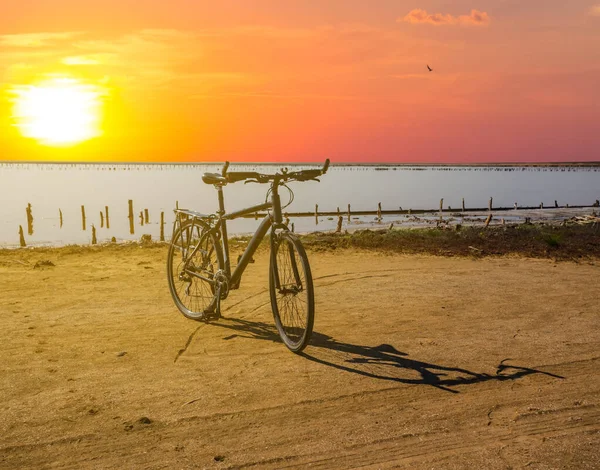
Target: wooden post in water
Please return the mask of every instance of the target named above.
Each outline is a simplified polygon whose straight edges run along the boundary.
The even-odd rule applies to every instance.
[[[140,219],[140,225],[143,226],[144,224],[144,216],[143,211],[140,211],[139,217]]]
[[[351,206],[352,205],[348,204],[347,221],[350,222],[351,220]]]
[[[380,222],[382,218],[381,209],[381,202],[378,202],[377,217],[377,218]]]
[[[61,209],[59,209],[59,216],[60,224],[60,228],[62,228],[63,224],[63,217]]]
[[[291,227],[291,231],[294,232],[295,226],[294,228],[294,224],[292,221]]]
[[[462,198],[462,212],[465,212],[465,200],[466,199]]]
[[[518,204],[516,201],[514,204],[514,210],[517,210],[518,208]]]
[[[132,200],[128,200],[129,209],[128,213],[128,217],[130,226],[130,234],[134,234],[134,225],[133,206],[133,202]]]
[[[21,225],[20,224],[19,228],[20,246],[22,247],[26,247],[26,243],[24,237],[23,229]]]
[[[105,210],[106,228],[108,229],[110,228],[109,217],[109,210],[108,206],[105,206]]]
[[[26,210],[27,217],[28,233],[29,235],[33,235],[33,223],[32,208],[31,203],[28,203]]]
[[[444,199],[442,198],[441,197],[440,202],[439,208],[440,216],[443,211],[443,203]]]
[[[555,205],[555,208],[558,208],[559,207],[557,201],[557,200],[554,201]]]
[[[97,244],[96,231],[95,227],[92,223],[92,237],[91,244],[93,245]]]
[[[100,214],[101,228],[105,227],[104,226],[104,215],[102,211],[100,211]]]
[[[492,211],[493,203],[493,199],[494,198],[490,197],[488,205],[488,210],[491,211]]]
[[[86,221],[85,210],[84,205],[81,206],[82,220],[82,228],[84,232],[86,229]]]
[[[318,204],[316,204],[315,207],[315,224],[318,225]]]
[[[341,233],[342,228],[343,218],[340,214],[338,217],[338,218],[336,230],[336,233]]]
[[[144,210],[144,215],[145,223],[148,224],[149,222],[149,212],[147,208],[145,209]]]
[[[161,212],[160,225],[160,241],[165,241],[164,236],[164,212]]]
[[[540,209],[541,209],[545,208],[543,206],[543,201],[540,205]]]

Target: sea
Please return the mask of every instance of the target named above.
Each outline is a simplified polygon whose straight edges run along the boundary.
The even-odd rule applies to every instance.
[[[92,225],[98,242],[138,240],[145,234],[155,240],[159,238],[162,212],[166,239],[170,239],[175,207],[209,213],[217,210],[217,195],[213,186],[203,183],[202,176],[205,172],[221,172],[222,163],[141,163],[42,163],[0,162],[0,248],[19,247],[19,230],[21,226],[27,246],[55,246],[92,243]],[[467,208],[487,208],[491,197],[493,208],[545,207],[544,214],[552,218],[554,206],[592,206],[600,197],[600,164],[474,165],[354,165],[333,163],[319,182],[292,182],[280,192],[285,212],[318,212],[336,212],[338,207],[344,217],[343,230],[393,223],[399,226],[439,220],[440,202],[444,210],[442,218],[459,218],[463,202]],[[233,211],[265,202],[268,185],[238,183],[224,187],[226,211]],[[290,218],[296,232],[334,230],[339,218],[330,216]],[[244,164],[231,164],[229,171],[253,171],[273,173],[285,167],[290,171],[309,168],[320,168],[319,164]],[[431,211],[429,215],[417,217],[406,214],[383,217],[375,220],[374,215],[346,217],[348,206],[355,211],[395,210]],[[230,235],[252,234],[259,223],[253,217],[227,222]],[[132,201],[135,220],[135,234],[130,234],[128,200]],[[28,207],[33,220],[32,233],[28,231]],[[508,219],[519,216],[518,210],[502,216]],[[106,207],[109,211],[109,228],[105,221]],[[83,228],[82,206],[87,220]]]

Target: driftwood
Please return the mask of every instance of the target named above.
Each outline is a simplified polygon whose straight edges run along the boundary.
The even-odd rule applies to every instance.
[[[565,225],[585,225],[589,224],[600,223],[600,217],[593,215],[587,215],[583,216],[576,216],[566,220],[564,222]]]

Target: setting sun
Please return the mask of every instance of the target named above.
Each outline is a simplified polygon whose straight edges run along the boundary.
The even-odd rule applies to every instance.
[[[101,135],[100,123],[102,103],[101,99],[102,93],[98,87],[84,83],[76,79],[60,77],[50,79],[35,85],[20,86],[13,89],[15,96],[13,114],[16,124],[23,136],[36,139],[42,144],[52,146],[66,146],[76,144]]]

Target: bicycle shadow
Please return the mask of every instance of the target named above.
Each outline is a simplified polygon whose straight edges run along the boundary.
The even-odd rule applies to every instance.
[[[540,374],[564,380],[564,377],[537,369],[504,363],[511,358],[502,359],[493,374],[476,372],[458,367],[447,366],[410,359],[407,354],[388,344],[381,344],[377,346],[360,345],[342,342],[322,333],[313,332],[308,348],[299,354],[308,360],[333,368],[367,377],[406,384],[427,385],[452,393],[460,393],[450,387],[480,383],[488,381],[500,381],[514,380],[533,374]],[[282,343],[274,324],[231,318],[223,318],[212,325],[232,330],[237,332],[224,338],[226,340],[241,337]]]

